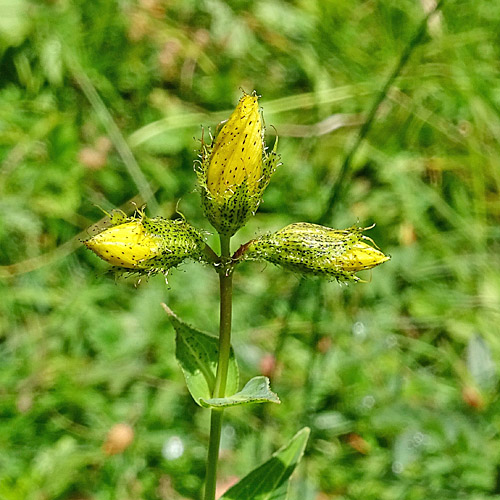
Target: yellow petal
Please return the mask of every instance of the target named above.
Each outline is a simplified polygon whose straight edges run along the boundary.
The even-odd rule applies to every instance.
[[[377,249],[372,247],[361,241],[359,241],[353,245],[353,246],[346,254],[342,256],[343,263],[342,266],[344,270],[355,272],[370,269],[380,264],[389,260],[390,258]]]
[[[118,225],[105,230],[84,243],[91,250],[98,256],[112,265],[130,269],[141,268],[141,263],[158,255],[161,253],[161,238],[145,232],[143,225],[139,220]]]
[[[216,199],[222,199],[226,196],[232,194],[235,188],[247,180],[249,193],[255,192],[258,182],[262,175],[262,159],[263,149],[261,116],[259,112],[258,99],[255,95],[245,94],[240,100],[236,108],[217,136],[213,149],[207,173],[207,188]]]

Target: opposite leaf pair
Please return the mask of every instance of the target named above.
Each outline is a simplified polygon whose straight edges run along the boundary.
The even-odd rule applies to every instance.
[[[166,305],[162,304],[176,332],[176,357],[184,374],[189,391],[196,403],[203,407],[216,408],[222,408],[246,404],[267,402],[280,403],[278,396],[270,390],[270,383],[267,377],[260,376],[252,378],[241,391],[237,393],[239,382],[239,371],[232,347],[230,354],[226,389],[226,393],[231,395],[223,398],[212,398],[213,394],[218,357],[218,339],[194,328],[185,323],[174,314]]]
[[[270,390],[268,378],[262,376],[254,377],[238,393],[238,369],[233,350],[230,355],[226,392],[234,395],[221,398],[212,398],[218,355],[218,339],[189,326],[176,316],[166,305],[162,304],[176,332],[176,357],[183,371],[188,388],[193,398],[200,406],[220,410],[233,406],[267,402],[280,403],[278,396]],[[285,500],[288,496],[289,478],[302,457],[309,437],[310,429],[305,427],[296,434],[286,445],[281,448],[266,462],[252,471],[222,496],[220,500],[268,500],[272,498],[276,500]],[[267,477],[268,481],[262,481],[263,476]]]

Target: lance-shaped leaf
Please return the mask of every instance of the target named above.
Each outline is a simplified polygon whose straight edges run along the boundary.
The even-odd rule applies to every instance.
[[[215,380],[218,357],[218,339],[212,336],[195,329],[178,318],[168,306],[162,304],[176,332],[176,358],[179,363],[184,374],[187,386],[195,402],[201,406],[200,400],[209,400],[212,396]],[[238,368],[233,350],[231,348],[228,371],[227,384],[227,393],[235,393],[238,389]]]
[[[270,382],[268,378],[263,376],[258,376],[251,379],[244,387],[241,391],[231,396],[220,398],[200,399],[200,406],[221,408],[254,403],[263,403],[267,402],[280,403],[278,396],[270,390]]]
[[[251,472],[223,495],[220,500],[286,500],[290,477],[303,455],[310,432],[309,428],[305,427],[294,436],[289,443],[280,449],[266,462]]]

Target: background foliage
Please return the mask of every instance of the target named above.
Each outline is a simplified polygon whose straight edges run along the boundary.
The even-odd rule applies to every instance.
[[[235,238],[237,244],[295,221],[317,221],[324,212],[340,167],[372,103],[411,40],[432,0],[281,1],[159,0],[0,0],[0,498],[8,500],[200,498],[208,431],[208,414],[191,400],[173,355],[174,335],[159,304],[163,301],[196,327],[215,333],[217,317],[217,279],[211,270],[190,263],[172,272],[167,288],[161,276],[135,287],[135,280],[115,280],[105,274],[106,266],[77,242],[102,215],[96,205],[134,210],[129,200],[145,201],[151,189],[157,202],[149,200],[149,214],[173,217],[177,207],[192,222],[210,232],[201,215],[193,167],[202,125],[214,127],[236,103],[242,89],[260,92],[266,121],[278,129],[283,166],[275,174],[258,215]],[[346,287],[299,278],[271,266],[244,264],[235,277],[234,345],[245,381],[260,373],[269,375],[283,403],[228,411],[223,434],[222,483],[244,475],[307,423],[313,430],[305,457],[293,480],[291,499],[500,499],[500,427],[497,368],[500,357],[499,187],[500,127],[500,6],[496,0],[473,2],[449,0],[429,23],[428,31],[385,97],[368,135],[355,155],[327,224],[334,227],[377,224],[370,234],[393,260],[364,277],[372,283]],[[134,443],[123,453],[108,457],[101,448],[109,429],[119,421],[133,426]]]

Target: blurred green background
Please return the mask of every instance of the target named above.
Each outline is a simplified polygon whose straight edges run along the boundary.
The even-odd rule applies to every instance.
[[[193,326],[216,333],[219,284],[211,269],[188,263],[164,278],[116,280],[106,274],[107,266],[79,245],[88,228],[104,216],[96,206],[134,210],[129,200],[148,201],[148,214],[172,217],[177,207],[196,226],[211,231],[201,212],[193,168],[203,126],[214,128],[236,104],[242,89],[259,92],[271,144],[277,129],[283,164],[275,174],[257,216],[234,239],[234,247],[263,232],[278,229],[291,222],[320,220],[332,227],[378,224],[369,234],[393,260],[363,276],[370,283],[347,286],[302,279],[272,266],[248,263],[239,267],[235,279],[234,343],[244,381],[260,373],[268,374],[283,404],[227,410],[220,470],[221,484],[243,476],[306,424],[313,429],[306,455],[292,481],[291,500],[500,499],[500,424],[497,369],[500,358],[500,78],[500,3],[447,0],[417,45],[412,40],[434,0],[240,0],[228,3],[218,0],[0,0],[0,499],[5,500],[199,499],[203,479],[209,415],[191,400],[174,357],[174,334],[159,303],[163,301]],[[386,93],[370,130],[352,157],[329,211],[329,200],[343,164],[378,94],[406,49],[411,57]],[[120,421],[133,427],[134,441],[124,452],[108,457],[102,448],[109,430]]]

